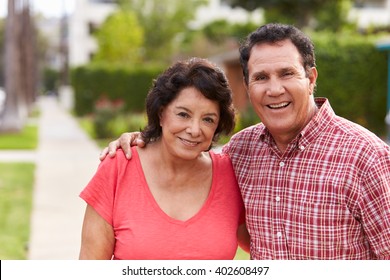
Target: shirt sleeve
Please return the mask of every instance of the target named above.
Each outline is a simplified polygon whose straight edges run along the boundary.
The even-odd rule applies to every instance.
[[[117,183],[118,163],[119,157],[111,158],[107,157],[103,162],[101,162],[95,174],[84,189],[80,194],[80,196],[84,201],[95,209],[99,215],[100,215],[111,225],[113,225],[113,208]]]
[[[390,259],[390,152],[385,155],[379,157],[375,164],[373,164],[363,180],[363,184],[362,193],[360,201],[360,207],[362,214],[362,224],[371,246],[378,259]]]

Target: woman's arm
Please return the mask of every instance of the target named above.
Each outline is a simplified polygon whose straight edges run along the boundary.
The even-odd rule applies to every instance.
[[[250,236],[247,229],[245,222],[244,224],[239,225],[237,232],[238,245],[246,252],[249,253],[250,251]]]
[[[113,254],[115,242],[114,232],[112,226],[99,215],[89,204],[86,209],[85,214],[82,231],[82,237],[80,253],[79,258],[81,260],[107,260],[111,259]]]

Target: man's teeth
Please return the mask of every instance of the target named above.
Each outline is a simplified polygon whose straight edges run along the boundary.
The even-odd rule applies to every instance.
[[[277,109],[279,108],[286,107],[289,103],[290,102],[286,102],[282,103],[269,105],[267,106],[273,109]]]

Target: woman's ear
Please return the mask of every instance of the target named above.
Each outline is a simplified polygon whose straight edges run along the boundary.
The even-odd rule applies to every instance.
[[[162,120],[164,108],[162,107],[159,109],[158,118],[159,116],[160,126],[163,126],[161,124],[161,120]]]

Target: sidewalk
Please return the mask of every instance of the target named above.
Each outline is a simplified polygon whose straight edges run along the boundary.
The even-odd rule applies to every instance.
[[[94,174],[99,163],[98,157],[100,150],[78,125],[75,119],[64,109],[58,103],[54,97],[40,97],[39,105],[41,112],[39,123],[39,145],[35,154],[19,154],[22,156],[35,159],[36,167],[29,250],[28,259],[62,260],[69,259],[77,259],[80,246],[81,230],[85,204],[78,196],[80,192]]]

